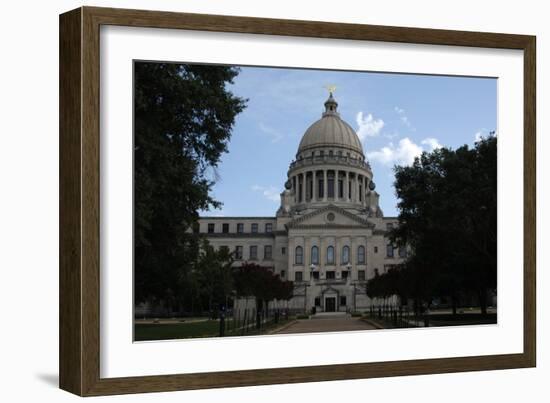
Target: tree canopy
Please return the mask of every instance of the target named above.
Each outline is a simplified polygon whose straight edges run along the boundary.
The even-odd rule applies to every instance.
[[[372,295],[380,297],[394,294],[416,299],[429,304],[434,297],[450,297],[455,303],[460,296],[477,296],[482,310],[486,311],[487,291],[496,291],[497,241],[497,137],[490,136],[477,142],[472,149],[466,145],[454,150],[447,148],[437,149],[430,153],[425,152],[410,166],[395,166],[395,187],[398,198],[399,224],[391,233],[392,242],[409,247],[411,253],[404,264],[376,278],[367,285]]]
[[[197,234],[189,230],[197,221],[198,211],[221,205],[209,194],[213,183],[212,172],[217,166],[223,153],[227,152],[227,148],[235,118],[245,107],[245,100],[233,95],[228,88],[238,73],[238,68],[221,66],[147,62],[136,62],[134,66],[135,82],[134,111],[134,197],[135,291],[136,303],[161,299],[167,296],[180,294],[191,269],[199,259],[200,243]]]

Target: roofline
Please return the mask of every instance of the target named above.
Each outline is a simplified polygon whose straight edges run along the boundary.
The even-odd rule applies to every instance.
[[[214,219],[219,220],[240,219],[249,219],[264,220],[268,219],[270,220],[274,220],[277,218],[274,216],[265,216],[263,217],[257,216],[209,216],[199,216],[199,220],[202,219]]]

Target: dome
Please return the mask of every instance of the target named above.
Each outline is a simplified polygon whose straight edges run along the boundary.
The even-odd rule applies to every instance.
[[[298,154],[314,148],[328,148],[332,147],[354,151],[364,156],[362,146],[358,136],[351,126],[341,119],[337,110],[337,103],[334,99],[331,93],[325,104],[326,109],[322,116],[322,118],[314,123],[308,128],[303,136],[298,149]]]

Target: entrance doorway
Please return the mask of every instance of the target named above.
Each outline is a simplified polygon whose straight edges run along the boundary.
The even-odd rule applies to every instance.
[[[334,297],[328,297],[326,298],[325,299],[325,312],[335,312],[336,310],[336,298]]]

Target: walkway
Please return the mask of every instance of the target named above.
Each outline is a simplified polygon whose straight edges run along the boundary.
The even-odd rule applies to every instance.
[[[349,315],[331,315],[321,316],[317,315],[309,319],[301,319],[277,332],[275,334],[287,334],[306,333],[327,332],[348,331],[357,330],[371,330],[376,328],[357,317],[352,317]]]

